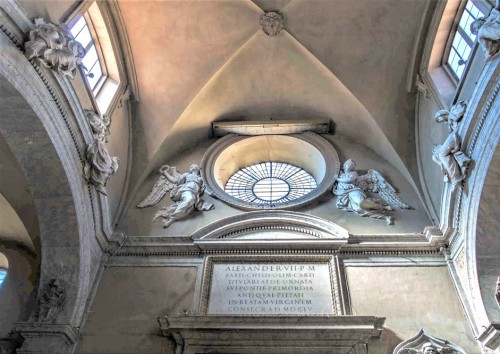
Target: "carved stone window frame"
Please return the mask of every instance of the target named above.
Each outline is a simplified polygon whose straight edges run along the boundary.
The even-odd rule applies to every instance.
[[[291,201],[275,205],[271,207],[262,204],[246,202],[231,196],[224,191],[217,181],[214,171],[217,159],[224,151],[242,140],[265,135],[239,135],[233,134],[227,135],[215,142],[204,154],[201,164],[201,174],[205,184],[208,188],[207,192],[218,199],[235,207],[245,210],[294,210],[310,204],[326,193],[331,193],[332,188],[336,177],[340,170],[340,161],[337,152],[330,142],[318,135],[310,131],[297,134],[272,134],[276,136],[288,136],[309,144],[319,152],[324,160],[325,166],[325,170],[324,175],[321,181],[317,181],[317,187],[311,192],[306,195]],[[283,162],[288,162],[305,169],[308,173],[312,173],[298,163],[290,161],[280,161]],[[251,164],[256,163],[264,161],[252,161]]]
[[[121,37],[120,30],[116,25],[113,13],[113,3],[104,1],[84,0],[63,22],[69,27],[73,26],[81,17],[84,17],[87,23],[93,39],[101,65],[103,77],[92,90],[85,77],[87,73],[79,66],[79,70],[93,108],[99,115],[108,114],[110,116],[119,103],[120,99],[124,94],[128,85],[128,79],[127,70],[122,52],[120,37]],[[95,24],[96,19],[102,29],[98,30]],[[98,17],[94,14],[98,11]],[[91,7],[96,4],[96,8]],[[91,8],[94,15],[91,14]]]

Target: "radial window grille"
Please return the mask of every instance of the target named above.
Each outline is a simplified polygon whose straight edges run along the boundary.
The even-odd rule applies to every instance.
[[[104,77],[102,65],[88,24],[84,16],[82,16],[70,29],[71,33],[75,38],[86,49],[86,53],[82,60],[82,63],[88,72],[85,77],[95,96],[97,87]]]
[[[316,182],[312,176],[302,168],[283,162],[265,162],[252,165],[239,170],[227,181],[224,191],[233,197],[246,202],[259,204],[271,207],[294,200],[306,195],[315,189],[317,186]]]
[[[1,287],[4,281],[7,274],[7,270],[2,268],[0,268],[0,287]]]
[[[483,15],[479,9],[470,1],[468,1],[460,20],[456,31],[454,35],[453,40],[447,60],[447,64],[457,78],[460,79],[463,75],[466,64],[470,56],[476,37],[470,30],[471,23]]]

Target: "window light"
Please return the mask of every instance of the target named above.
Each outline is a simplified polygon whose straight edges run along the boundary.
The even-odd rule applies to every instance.
[[[463,76],[465,65],[471,54],[472,49],[476,36],[470,32],[470,24],[482,15],[481,11],[469,0],[463,12],[456,30],[446,63],[458,80]]]
[[[317,187],[316,182],[313,177],[302,168],[283,162],[262,162],[244,168],[239,170],[229,179],[225,187],[225,192],[234,197],[241,200],[252,203],[263,204],[271,207],[275,205],[288,202],[299,198],[309,193]]]
[[[95,96],[96,94],[94,90],[103,77],[104,76],[101,62],[98,55],[95,43],[93,39],[87,22],[83,16],[70,28],[70,30],[75,39],[82,44],[86,51],[86,56],[81,60],[87,71],[86,79]]]

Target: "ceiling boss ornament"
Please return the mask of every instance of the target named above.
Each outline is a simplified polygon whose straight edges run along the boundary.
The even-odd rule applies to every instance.
[[[283,21],[283,16],[280,12],[276,11],[270,11],[263,14],[260,19],[260,23],[263,32],[267,35],[271,37],[277,36],[283,29],[284,26]]]

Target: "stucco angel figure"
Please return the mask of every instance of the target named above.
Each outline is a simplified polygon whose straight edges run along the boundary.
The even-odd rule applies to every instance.
[[[496,6],[491,11],[490,15],[486,18],[482,17],[471,23],[470,29],[473,34],[476,34],[486,56],[487,61],[500,52],[500,0],[496,0]]]
[[[458,123],[462,118],[466,110],[466,101],[461,101],[449,109],[451,110],[440,110],[435,115],[435,119],[437,123],[445,122],[447,123],[450,131],[450,133],[444,143],[435,147],[433,150],[432,160],[440,166],[444,177],[444,181],[453,185],[454,189],[466,176],[467,169],[471,161],[472,160],[461,151],[461,139],[458,133]]]
[[[166,228],[176,221],[186,217],[195,210],[206,211],[214,209],[214,205],[203,201],[201,197],[205,190],[205,186],[200,175],[200,167],[196,164],[192,164],[189,168],[189,172],[181,174],[177,172],[176,168],[168,165],[163,165],[159,170],[161,176],[155,184],[151,192],[137,207],[143,208],[155,205],[169,192],[171,200],[175,203],[170,206],[162,208],[154,215],[153,222],[160,218],[164,219],[162,227]]]
[[[378,171],[370,169],[366,174],[359,176],[353,159],[349,159],[344,163],[343,172],[337,177],[337,185],[333,188],[333,193],[338,197],[336,206],[340,209],[355,213],[361,216],[387,220],[386,221],[388,225],[392,225],[394,221],[393,217],[387,214],[387,211],[393,210],[392,206],[403,209],[410,209],[410,206],[403,202],[396,193],[396,191],[384,178]],[[376,192],[383,199],[368,197],[367,192]]]

